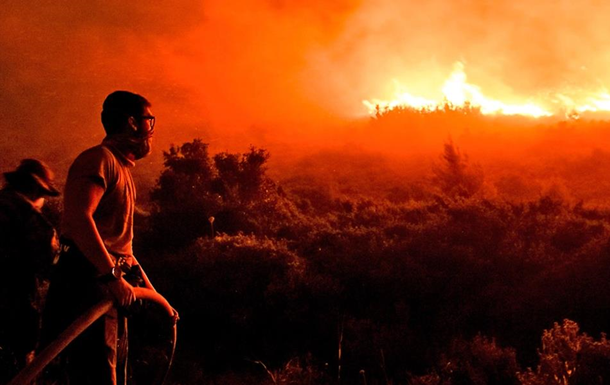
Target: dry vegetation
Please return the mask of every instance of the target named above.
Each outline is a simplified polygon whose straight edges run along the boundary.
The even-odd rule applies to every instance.
[[[515,117],[505,121],[483,117],[478,112],[449,109],[427,117],[416,111],[389,111],[366,125],[376,140],[400,126],[436,137],[433,155],[397,156],[374,146],[323,150],[316,154],[296,157],[267,171],[270,152],[252,147],[247,153],[209,153],[208,145],[197,139],[166,151],[164,166],[144,211],[137,218],[138,254],[158,287],[181,313],[179,348],[171,378],[174,384],[215,383],[266,383],[289,384],[346,383],[389,384],[589,384],[610,382],[610,345],[602,334],[610,324],[610,217],[606,184],[610,155],[602,145],[609,125],[604,122],[550,122],[518,143],[516,134],[505,143],[494,140],[509,135],[487,127],[515,124],[515,129],[526,132]],[[470,123],[470,137],[439,131],[438,126],[451,123],[460,130]],[[554,151],[571,138],[573,146]],[[482,140],[485,131],[495,138]]]

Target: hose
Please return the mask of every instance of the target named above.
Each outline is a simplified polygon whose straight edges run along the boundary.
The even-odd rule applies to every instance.
[[[114,304],[111,299],[104,299],[92,307],[78,318],[50,344],[37,355],[34,360],[18,373],[7,385],[29,385],[51,361],[77,337],[99,318],[110,310]],[[136,298],[155,302],[160,305],[173,319],[175,316],[174,310],[164,297],[155,291],[145,288],[135,287],[134,291]],[[175,347],[177,332],[176,322],[174,322],[174,338],[172,352],[169,362],[168,369],[164,377],[165,380],[173,359]]]

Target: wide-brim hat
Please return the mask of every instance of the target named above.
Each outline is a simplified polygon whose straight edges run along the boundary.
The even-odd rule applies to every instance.
[[[54,176],[51,170],[41,161],[34,159],[23,159],[15,171],[8,172],[4,173],[5,179],[9,185],[17,188],[27,186],[34,184],[41,188],[44,195],[51,196],[57,196],[61,193],[53,186]]]

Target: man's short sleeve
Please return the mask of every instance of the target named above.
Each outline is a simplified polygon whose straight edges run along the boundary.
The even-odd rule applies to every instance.
[[[84,179],[90,180],[104,188],[105,191],[111,182],[108,180],[110,163],[109,158],[102,147],[95,147],[84,152],[77,157],[69,171],[68,182]]]

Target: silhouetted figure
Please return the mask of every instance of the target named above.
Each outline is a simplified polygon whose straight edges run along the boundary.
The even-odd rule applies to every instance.
[[[53,185],[53,174],[43,163],[34,159],[24,159],[15,171],[4,173],[6,184],[0,192],[0,384],[8,381],[33,358],[33,353],[37,346],[40,327],[40,317],[50,268],[57,253],[59,245],[54,228],[41,212],[46,197],[59,195],[58,191]]]
[[[102,121],[107,136],[102,143],[85,151],[78,156],[70,168],[65,189],[60,258],[50,286],[44,325],[45,342],[50,342],[74,320],[93,305],[109,294],[114,298],[117,306],[121,308],[129,306],[135,299],[133,287],[125,278],[126,273],[137,276],[147,288],[154,289],[133,254],[133,218],[136,196],[136,192],[130,169],[135,165],[135,161],[144,157],[150,152],[155,119],[150,110],[151,104],[142,96],[127,91],[116,91],[108,96],[103,104]],[[69,346],[64,353],[65,372],[70,384],[108,384],[125,383],[125,367],[116,356],[124,353],[121,347],[126,346],[126,320],[119,309],[114,308],[98,320]]]

